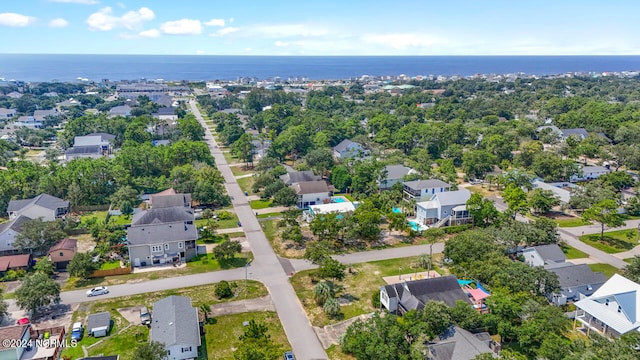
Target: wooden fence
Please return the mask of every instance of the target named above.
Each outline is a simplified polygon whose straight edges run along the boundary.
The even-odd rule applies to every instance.
[[[124,267],[122,268],[117,268],[106,270],[97,270],[93,272],[90,276],[90,278],[104,277],[107,276],[122,275],[131,273],[131,268],[129,267]]]

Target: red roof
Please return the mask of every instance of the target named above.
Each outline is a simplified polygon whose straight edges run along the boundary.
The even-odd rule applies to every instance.
[[[30,254],[21,254],[23,255],[18,255],[4,256],[0,257],[0,272],[7,271],[9,269],[27,267],[29,263],[31,256]]]
[[[69,250],[76,251],[77,249],[77,239],[65,238],[53,245],[49,250],[49,254],[56,251],[63,250]]]
[[[486,298],[490,296],[491,295],[487,293],[480,289],[467,289],[466,291],[471,295],[474,301],[479,301]]]

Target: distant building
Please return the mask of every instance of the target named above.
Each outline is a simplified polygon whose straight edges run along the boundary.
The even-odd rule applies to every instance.
[[[55,244],[49,249],[48,253],[48,257],[56,267],[56,269],[61,270],[65,269],[69,263],[73,258],[77,252],[77,239],[65,238]]]
[[[494,358],[498,357],[496,353],[500,351],[500,346],[492,340],[491,336],[487,332],[475,334],[453,325],[452,327],[432,341],[427,342],[426,345],[429,350],[429,357],[424,358],[430,360],[469,360],[486,353],[490,353]]]
[[[575,175],[571,176],[570,181],[574,182],[585,181],[596,179],[601,176],[610,173],[611,171],[609,166],[585,166],[580,169],[582,175]]]
[[[561,204],[568,204],[571,198],[571,192],[564,187],[569,187],[574,184],[566,183],[546,183],[540,180],[534,180],[532,183],[532,188],[539,188],[543,190],[551,191],[555,197],[559,199]]]
[[[30,199],[18,200],[11,200],[8,205],[7,210],[10,219],[14,219],[20,216],[25,216],[31,219],[41,218],[45,221],[51,221],[64,216],[69,213],[70,206],[70,202],[47,194],[42,194]]]
[[[347,139],[346,139],[331,149],[333,149],[334,158],[338,159],[342,159],[358,157],[367,155],[368,151],[360,144]]]
[[[523,252],[524,261],[531,266],[544,266],[552,264],[563,263],[566,261],[566,256],[560,247],[556,244],[549,244],[547,245],[543,245],[535,246],[523,249],[522,254]]]
[[[65,160],[70,161],[77,158],[98,158],[106,156],[112,153],[113,148],[113,144],[115,141],[115,135],[104,133],[93,133],[83,136],[78,136],[74,137],[74,145],[65,152]]]
[[[356,207],[354,203],[347,201],[341,202],[324,204],[314,205],[310,205],[308,210],[303,213],[303,217],[306,221],[310,222],[317,216],[325,214],[334,213],[340,214],[351,213],[355,211]]]
[[[10,119],[15,116],[16,116],[17,112],[16,109],[14,109],[0,108],[0,120],[6,120]]]
[[[316,175],[315,175],[313,171],[307,170],[309,171],[297,171],[289,172],[279,177],[285,184],[290,185],[300,182],[321,181],[321,177]]]
[[[572,136],[576,137],[579,141],[583,140],[589,136],[588,132],[583,128],[576,128],[572,129],[560,129],[561,133],[560,137],[562,141],[566,141],[566,139]]]
[[[161,107],[163,108],[159,108],[157,112],[152,114],[153,117],[158,119],[161,120],[171,121],[175,121],[178,119],[178,115],[176,113],[176,108],[172,107]]]
[[[560,291],[551,294],[547,294],[548,299],[554,304],[559,306],[567,304],[570,301],[576,301],[592,295],[596,291],[607,281],[607,277],[602,272],[595,272],[586,264],[574,264],[566,262],[564,263],[549,265],[545,267],[548,271],[556,274],[559,281]]]
[[[128,105],[123,105],[119,106],[116,106],[110,109],[108,113],[109,117],[124,116],[124,117],[131,116],[131,107]]]
[[[421,201],[431,199],[435,194],[450,191],[451,185],[443,181],[436,179],[430,179],[426,180],[419,180],[403,182],[403,197],[407,200],[415,199],[417,201]]]
[[[389,189],[395,184],[403,181],[404,176],[411,174],[417,174],[417,171],[403,165],[387,165],[384,170],[386,173],[386,177],[379,182],[379,187],[382,189]]]

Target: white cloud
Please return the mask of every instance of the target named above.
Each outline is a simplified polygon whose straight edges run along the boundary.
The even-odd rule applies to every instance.
[[[202,33],[202,26],[200,20],[186,19],[180,19],[182,20],[170,21],[166,22],[160,25],[160,29],[164,34],[175,35],[197,35]]]
[[[161,34],[159,30],[155,29],[149,29],[151,30],[147,30],[139,32],[138,35],[139,37],[148,38],[156,38],[160,36]]]
[[[92,5],[97,4],[100,2],[96,0],[49,0],[50,2],[63,3],[68,3],[81,4]]]
[[[289,43],[281,41],[277,41],[273,44],[277,47],[285,47],[289,46]]]
[[[51,20],[49,23],[49,27],[58,28],[63,28],[68,26],[69,24],[70,23],[66,20],[62,18],[58,18]]]
[[[144,22],[152,20],[155,18],[155,14],[150,8],[142,7],[136,11],[129,11],[119,17],[112,14],[113,12],[111,7],[106,7],[94,13],[89,16],[86,21],[90,30],[99,31],[108,31],[117,28],[125,28],[131,30],[139,29]]]
[[[19,27],[24,27],[33,23],[36,19],[33,17],[20,14],[16,13],[0,13],[0,26]]]
[[[239,29],[234,27],[228,27],[217,30],[215,33],[210,34],[210,36],[215,37],[219,37],[227,35],[239,31]]]
[[[224,27],[225,25],[225,20],[223,19],[212,19],[204,24],[207,26],[211,26]]]
[[[196,50],[196,54],[198,55],[202,55],[206,53],[206,51],[202,50]]]

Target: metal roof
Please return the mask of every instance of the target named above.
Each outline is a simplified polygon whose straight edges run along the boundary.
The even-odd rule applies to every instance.
[[[438,179],[429,179],[427,180],[418,180],[405,182],[402,184],[414,190],[420,190],[430,188],[438,188],[442,187],[444,188],[448,188],[452,185]]]
[[[154,303],[153,308],[153,316],[151,332],[151,340],[162,343],[167,348],[177,344],[184,344],[201,345],[197,310],[192,306],[190,298],[179,296],[169,296]]]

